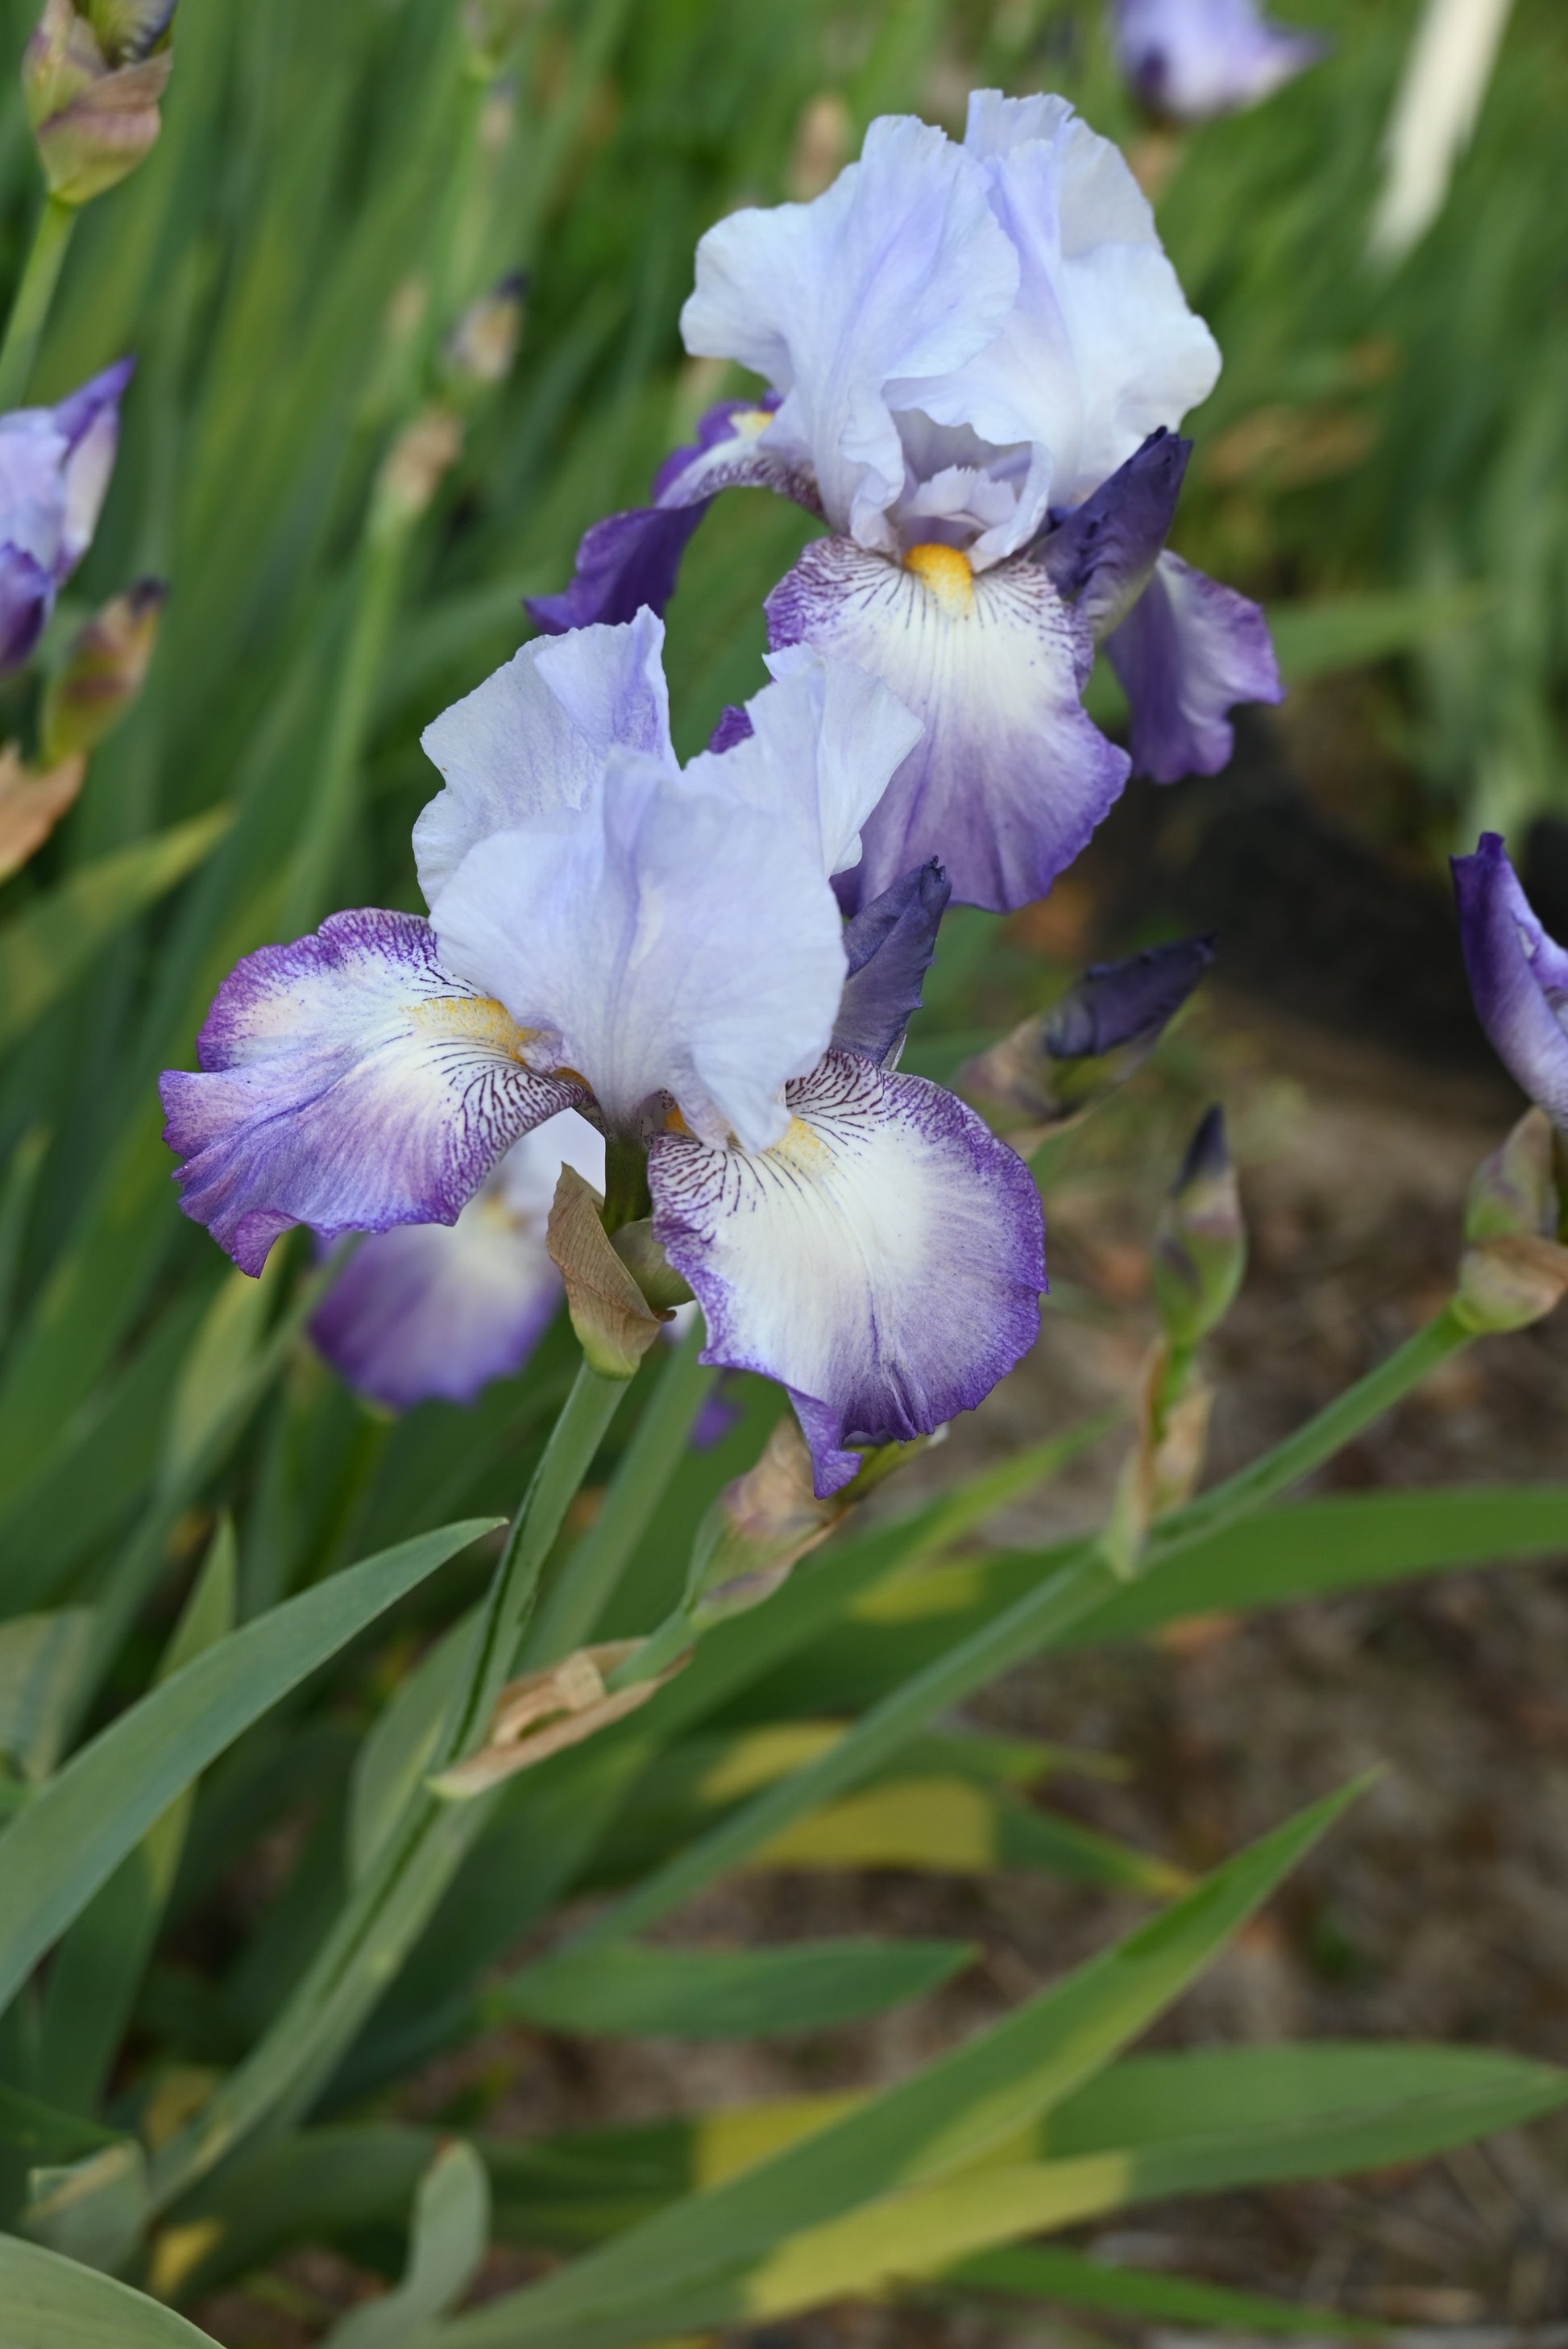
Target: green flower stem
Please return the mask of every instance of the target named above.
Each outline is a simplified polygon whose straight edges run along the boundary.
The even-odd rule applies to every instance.
[[[553,1663],[585,1643],[593,1635],[631,1556],[681,1463],[691,1427],[717,1374],[697,1361],[705,1335],[699,1319],[674,1350],[608,1489],[600,1515],[570,1553],[555,1583],[544,1593],[529,1630],[519,1662],[527,1670]]]
[[[802,1817],[849,1791],[882,1765],[932,1721],[1006,1671],[1038,1654],[1085,1617],[1126,1588],[1096,1537],[1063,1547],[1059,1564],[1039,1585],[873,1706],[837,1744],[791,1776],[768,1789],[683,1851],[584,1930],[573,1946],[605,1943],[640,1931],[681,1905]],[[1146,1554],[1146,1572],[1262,1506],[1327,1459],[1391,1407],[1468,1339],[1449,1305],[1383,1363],[1263,1459],[1156,1527]]]
[[[490,1815],[493,1796],[451,1805],[420,1791],[349,1899],[303,1980],[249,2056],[230,2075],[195,2121],[157,2156],[150,2173],[151,2210],[162,2211],[261,2125],[283,2127],[307,2111],[420,1934]],[[458,1758],[481,1743],[499,1693],[511,1675],[545,1559],[625,1389],[625,1382],[602,1380],[584,1366],[580,1371],[509,1532],[480,1622],[468,1680],[435,1764]]]
[[[0,411],[11,410],[22,405],[77,216],[77,209],[51,195],[46,198],[21,278],[15,295],[0,354]]]

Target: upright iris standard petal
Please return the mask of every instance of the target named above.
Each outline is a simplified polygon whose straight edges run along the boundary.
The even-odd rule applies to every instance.
[[[951,885],[935,859],[908,873],[847,923],[843,940],[849,968],[831,1040],[836,1050],[858,1054],[885,1066],[896,1061],[910,1019],[920,1004],[924,976],[934,958],[940,921],[951,896]]]
[[[487,1383],[521,1370],[562,1300],[561,1278],[546,1250],[544,1229],[562,1164],[571,1164],[601,1191],[603,1187],[604,1140],[576,1113],[566,1111],[527,1133],[503,1158],[453,1225],[409,1225],[368,1237],[352,1255],[310,1324],[315,1346],[348,1384],[373,1400],[400,1410],[431,1399],[469,1403]]]
[[[74,570],[91,540],[108,488],[118,443],[119,400],[133,365],[126,360],[102,372],[53,409],[21,409],[0,418],[0,675],[16,667],[30,655],[52,610],[57,591]]]
[[[1461,944],[1477,1013],[1491,1043],[1520,1086],[1563,1133],[1568,1132],[1568,951],[1546,934],[1521,886],[1500,834],[1483,833],[1475,854],[1452,859]]]
[[[882,118],[870,127],[861,155],[813,202],[733,212],[707,233],[696,252],[696,286],[681,315],[686,347],[694,353],[735,358],[762,376],[783,398],[761,444],[769,453],[813,472],[826,517],[862,543],[891,548],[896,543],[884,516],[904,488],[905,464],[894,409],[919,407],[921,384],[963,367],[993,339],[1012,305],[1018,285],[1017,258],[991,214],[985,172],[939,131],[910,118]]]
[[[841,872],[859,862],[861,828],[882,797],[891,778],[921,737],[921,721],[877,678],[846,660],[829,660],[808,645],[774,651],[766,659],[774,682],[746,705],[744,728],[689,762],[688,779],[707,783],[790,824],[826,874]],[[715,773],[713,761],[723,756],[722,776]]]
[[[527,1059],[532,1046],[500,1005],[441,965],[428,924],[412,916],[370,910],[334,916],[315,936],[248,956],[220,988],[198,1042],[199,1073],[168,1072],[161,1082],[168,1143],[184,1162],[178,1173],[183,1211],[206,1227],[245,1271],[257,1274],[278,1234],[301,1222],[324,1237],[423,1221],[451,1224],[498,1159],[523,1133],[582,1097],[576,1082],[536,1072]]]
[[[769,394],[761,401],[727,400],[708,409],[699,421],[696,444],[673,450],[655,476],[651,504],[614,513],[591,526],[579,543],[573,579],[561,595],[524,599],[525,607],[541,630],[557,634],[599,623],[628,623],[644,605],[661,613],[676,583],[681,557],[714,496],[727,487],[760,486],[789,497],[814,512],[821,512],[810,468],[758,445],[772,422],[778,398]]]
[[[1140,98],[1154,111],[1184,122],[1195,122],[1255,105],[1326,54],[1326,43],[1314,36],[1271,22],[1252,0],[1114,0],[1115,43],[1121,71]]]
[[[421,885],[430,905],[476,843],[545,812],[580,807],[600,777],[607,752],[616,745],[645,753],[674,770],[676,761],[670,740],[667,690],[662,667],[663,623],[646,609],[623,626],[585,627],[560,644],[530,644],[425,730],[421,743],[447,786],[422,812],[414,827],[414,845]]]
[[[1157,782],[1173,782],[1191,773],[1215,774],[1228,763],[1235,744],[1228,712],[1240,702],[1279,703],[1284,691],[1265,617],[1257,605],[1191,567],[1168,551],[1160,555],[1148,584],[1128,615],[1106,639],[1106,650],[1126,691],[1131,712],[1130,739],[1133,770]]]
[[[839,1489],[860,1465],[851,1444],[910,1440],[977,1403],[1035,1340],[1045,1279],[1041,1206],[1028,1170],[974,1114],[941,1088],[836,1050],[787,1091],[791,1123],[777,1145],[760,1154],[711,1149],[689,1135],[663,1133],[648,1154],[655,1237],[701,1302],[708,1334],[703,1360],[771,1376],[788,1388],[813,1454],[819,1495]]]
[[[614,752],[588,803],[490,839],[473,850],[438,899],[432,916],[444,960],[484,993],[497,995],[524,1029],[546,1023],[562,1036],[562,1058],[589,1083],[608,1126],[634,1133],[651,1094],[668,1092],[691,1129],[717,1143],[733,1131],[748,1147],[766,1147],[788,1122],[779,1098],[785,1080],[810,1069],[830,1037],[845,969],[839,915],[819,856],[803,843],[798,825],[628,752]]]
[[[1130,769],[1127,755],[1104,739],[1084,712],[1078,698],[1094,657],[1088,629],[1038,565],[1022,557],[975,576],[961,552],[938,545],[917,548],[897,566],[839,537],[812,544],[766,604],[772,643],[810,642],[874,672],[923,721],[924,732],[864,827],[855,903],[864,905],[917,864],[940,857],[958,901],[1009,909],[1040,896],[1084,845],[1119,792]]]

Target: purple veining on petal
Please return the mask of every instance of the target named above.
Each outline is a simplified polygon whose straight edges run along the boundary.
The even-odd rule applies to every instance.
[[[702,1360],[772,1377],[789,1391],[813,1454],[819,1495],[840,1489],[860,1464],[851,1444],[911,1440],[976,1404],[1034,1342],[1045,1278],[1042,1208],[1029,1170],[969,1109],[934,1083],[830,1050],[813,1072],[785,1090],[792,1122],[783,1142],[763,1154],[708,1147],[687,1135],[659,1133],[648,1154],[655,1236],[702,1305],[708,1337]]]
[[[707,745],[709,751],[720,755],[743,740],[751,739],[754,730],[749,713],[744,706],[727,704],[722,709]]]
[[[708,409],[699,421],[696,443],[671,451],[655,475],[651,504],[612,514],[592,525],[580,543],[572,580],[561,594],[523,599],[525,608],[541,630],[557,634],[599,622],[627,623],[645,606],[661,615],[675,588],[684,551],[715,495],[728,486],[758,486],[773,489],[815,510],[815,489],[798,469],[771,459],[733,427],[737,416],[752,417],[778,407],[775,394],[754,400],[727,399]]]
[[[1193,443],[1162,429],[1150,435],[1130,460],[1078,506],[1053,517],[1054,527],[1030,549],[1065,599],[1075,604],[1098,641],[1119,624],[1147,585],[1170,529]]]
[[[766,602],[770,645],[808,642],[877,675],[922,721],[925,730],[862,829],[863,858],[841,902],[862,905],[915,866],[938,857],[951,880],[954,901],[1007,911],[1040,896],[1082,849],[1126,782],[1130,761],[1088,719],[1078,698],[1094,655],[1087,626],[1036,562],[1019,556],[975,577],[967,593],[960,571],[950,595],[900,564],[836,536],[814,542]]]
[[[1197,122],[1255,105],[1328,53],[1329,44],[1319,36],[1274,23],[1263,16],[1253,0],[1115,0],[1114,28],[1119,64],[1130,87],[1151,110],[1181,122]]]
[[[913,1013],[919,1008],[924,975],[934,959],[939,925],[952,892],[940,863],[934,859],[906,874],[850,920],[843,935],[849,970],[832,1039],[833,1047],[884,1064],[896,1057]]]
[[[1227,714],[1239,702],[1279,703],[1284,691],[1264,615],[1257,605],[1191,567],[1168,551],[1160,556],[1142,595],[1105,641],[1105,649],[1129,697],[1133,771],[1165,784],[1192,773],[1213,774],[1228,764],[1234,748],[1234,732]]]
[[[583,1097],[574,1082],[533,1072],[519,1058],[525,1040],[498,1005],[440,966],[428,925],[413,916],[370,910],[335,915],[315,936],[246,957],[220,988],[198,1041],[199,1072],[168,1071],[161,1081],[168,1145],[185,1162],[176,1174],[183,1212],[206,1226],[245,1271],[257,1274],[279,1233],[303,1222],[324,1237],[423,1221],[452,1224],[496,1160],[528,1129]]]
[[[1119,961],[1090,965],[1051,1009],[1044,1032],[1045,1047],[1053,1060],[1063,1061],[1099,1057],[1127,1044],[1158,1037],[1211,967],[1215,949],[1212,937],[1198,937],[1158,946]]]
[[[1491,1044],[1521,1087],[1564,1133],[1568,1133],[1568,951],[1547,935],[1525,896],[1499,833],[1483,833],[1473,854],[1451,859],[1462,949],[1477,1012]]]

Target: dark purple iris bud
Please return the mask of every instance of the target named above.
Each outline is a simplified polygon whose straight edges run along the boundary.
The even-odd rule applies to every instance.
[[[1482,833],[1475,854],[1452,859],[1461,945],[1477,1014],[1491,1045],[1524,1092],[1545,1112],[1558,1130],[1568,1133],[1568,951],[1548,936],[1532,909],[1512,867],[1501,834]]]
[[[1114,32],[1119,64],[1132,90],[1152,112],[1182,123],[1198,122],[1256,105],[1326,53],[1327,44],[1319,37],[1270,22],[1252,0],[1115,0]]]
[[[597,623],[629,624],[644,605],[661,616],[675,588],[684,551],[715,495],[722,489],[759,478],[751,450],[757,433],[770,420],[779,400],[771,393],[757,400],[728,399],[711,408],[700,418],[696,443],[672,450],[654,476],[651,504],[610,515],[589,529],[579,544],[573,580],[561,595],[524,599],[525,608],[540,629],[555,635]],[[778,468],[763,467],[772,486]]]
[[[52,611],[57,592],[78,564],[91,540],[112,472],[119,438],[119,404],[134,363],[127,359],[105,370],[52,409],[24,409],[0,418],[0,675],[15,670],[29,657]]]
[[[848,922],[843,936],[849,968],[832,1039],[834,1049],[853,1052],[886,1066],[895,1061],[913,1013],[919,1008],[924,975],[934,959],[938,928],[952,891],[940,863],[934,860],[908,873]]]
[[[1117,1090],[1140,1066],[1213,961],[1214,941],[1203,936],[1157,947],[1119,962],[1091,966],[1047,1013],[1034,1016],[959,1071],[958,1086],[1002,1133],[1037,1135],[1080,1119]]]
[[[1194,989],[1213,961],[1215,947],[1212,936],[1163,944],[1119,961],[1090,966],[1047,1015],[1044,1032],[1045,1048],[1054,1060],[1068,1061],[1099,1057],[1136,1043],[1149,1050]]]

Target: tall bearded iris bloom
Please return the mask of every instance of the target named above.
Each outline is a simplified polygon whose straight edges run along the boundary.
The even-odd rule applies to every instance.
[[[1256,105],[1325,55],[1326,45],[1315,36],[1269,21],[1252,0],[1113,0],[1113,28],[1118,58],[1124,77],[1140,98],[1154,112],[1181,122],[1196,122]]]
[[[645,1182],[654,1235],[704,1309],[707,1361],[774,1377],[790,1392],[826,1495],[855,1473],[853,1444],[913,1438],[977,1402],[1033,1340],[1044,1274],[1040,1205],[1026,1167],[954,1096],[893,1066],[947,889],[937,874],[916,868],[845,927],[830,877],[856,866],[861,826],[917,738],[918,724],[884,687],[855,667],[797,649],[773,656],[773,680],[748,704],[746,738],[679,768],[670,745],[659,621],[648,614],[529,647],[426,731],[425,745],[447,785],[418,821],[414,847],[430,917],[368,911],[335,916],[313,937],[250,956],[221,988],[199,1043],[200,1072],[167,1075],[163,1093],[185,1209],[252,1272],[291,1223],[333,1234],[455,1221],[507,1150],[562,1109],[578,1109]]]
[[[133,367],[128,359],[103,371],[52,409],[26,409],[0,417],[0,676],[18,668],[31,654],[53,609],[56,594],[88,549],[108,488],[118,446],[119,400]]]
[[[862,904],[917,864],[940,855],[958,899],[1005,909],[1038,896],[1081,849],[1124,785],[1130,760],[1097,731],[1079,698],[1101,640],[1132,702],[1132,761],[1158,781],[1222,767],[1233,744],[1226,712],[1238,700],[1279,698],[1278,673],[1260,611],[1163,551],[1188,450],[1172,428],[1214,385],[1220,357],[1208,330],[1189,310],[1142,196],[1120,155],[1054,97],[1013,101],[985,91],[973,96],[963,146],[913,118],[873,123],[861,157],[814,202],[733,213],[704,236],[681,325],[691,352],[740,360],[771,387],[758,404],[726,403],[703,419],[697,444],[665,461],[649,507],[609,518],[586,533],[566,593],[529,606],[546,629],[619,619],[669,595],[684,545],[709,499],[727,485],[763,485],[797,500],[830,524],[767,600],[771,645],[811,644],[880,676],[923,721],[923,733],[863,829],[864,859],[841,894]]]

